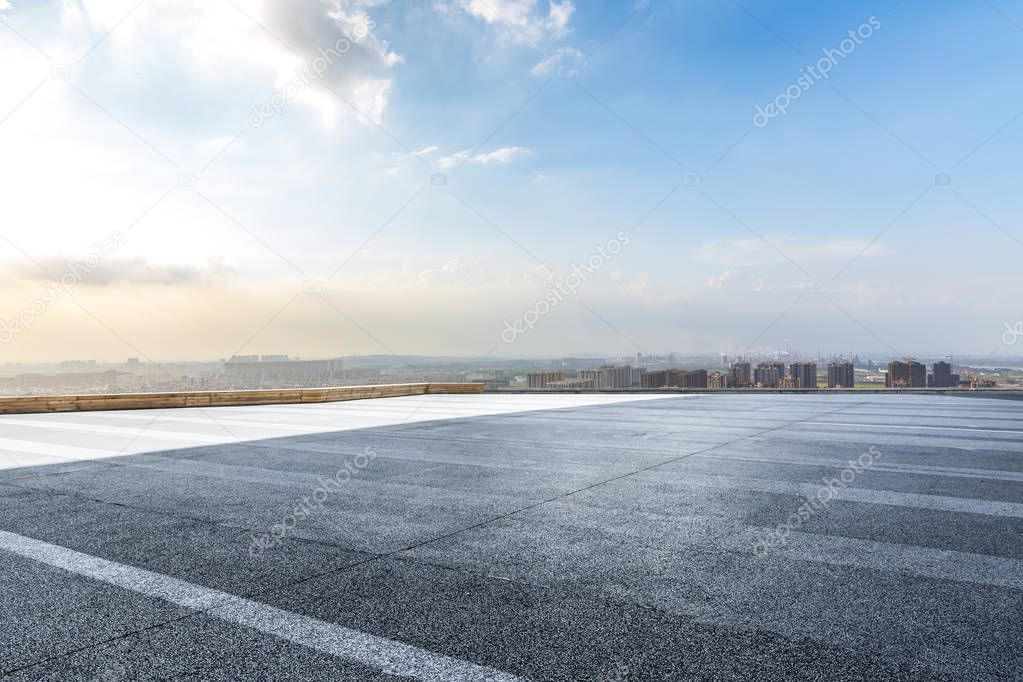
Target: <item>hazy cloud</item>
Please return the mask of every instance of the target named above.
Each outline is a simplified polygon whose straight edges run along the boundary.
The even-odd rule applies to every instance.
[[[532,68],[531,73],[538,76],[549,75],[559,66],[563,64],[567,66],[575,66],[579,64],[583,61],[584,57],[583,53],[577,49],[572,47],[561,47],[556,49]]]
[[[704,288],[709,289],[721,289],[736,272],[732,270],[726,270],[721,273],[710,276],[704,283]]]
[[[201,266],[155,263],[141,256],[124,258],[112,257],[103,261],[81,278],[80,286],[106,286],[127,284],[143,286],[181,286],[210,284],[224,279],[233,274],[234,270],[218,261],[211,261]],[[42,283],[60,278],[61,274],[73,270],[74,264],[80,262],[80,258],[49,257],[37,261],[46,272],[33,264],[22,261],[7,265],[4,269],[12,280]]]
[[[478,259],[474,257],[456,256],[440,266],[423,270],[418,273],[417,278],[420,282],[426,284],[443,286],[474,285],[482,283],[486,280],[486,270]]]
[[[807,268],[815,262],[850,261],[862,253],[861,257],[887,255],[890,251],[881,244],[855,240],[834,240],[824,241],[784,236],[768,235],[765,240],[755,238],[715,240],[702,243],[697,249],[697,256],[702,262],[730,268],[760,266],[785,262],[789,259]]]

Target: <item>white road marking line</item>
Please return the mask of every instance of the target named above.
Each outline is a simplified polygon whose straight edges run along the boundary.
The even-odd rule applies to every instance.
[[[13,418],[5,418],[0,423],[4,426],[28,426],[36,429],[122,436],[128,438],[139,435],[139,429],[134,427],[126,427],[112,426],[94,423],[84,423],[49,420],[33,420]],[[171,431],[155,429],[145,429],[143,434],[150,438],[172,441],[218,444],[234,442],[238,439],[232,437],[183,431]]]
[[[852,566],[874,570],[903,572],[916,576],[1021,590],[1023,586],[1023,561],[997,556],[876,541],[830,535],[818,535],[800,532],[788,533],[784,546],[771,545],[767,556],[777,553],[780,557],[819,563]],[[737,551],[749,550],[750,544],[731,542]],[[762,529],[770,534],[775,529]]]
[[[113,449],[87,448],[70,445],[5,438],[0,438],[0,448],[6,450],[61,457],[72,459],[81,457],[94,459],[117,456],[118,451]]]
[[[830,486],[832,499],[864,503],[952,512],[1023,518],[1023,504],[1002,501],[931,494],[913,493],[881,489],[843,486],[836,475],[834,485]],[[817,496],[820,491],[829,488],[823,483],[814,483],[724,475],[689,473],[677,474],[669,471],[667,475],[661,472],[647,475],[652,478],[668,479],[673,476],[681,476],[670,479],[672,483],[679,486],[750,490],[760,492],[786,494],[811,499]]]
[[[878,471],[938,476],[1023,482],[1023,472],[987,469],[941,466],[890,462],[886,464],[873,464],[870,471]],[[813,467],[828,467],[838,469],[843,469],[849,467],[849,459],[844,460],[806,455],[799,458],[787,458],[771,456],[760,457],[699,453],[692,457],[727,462],[748,462]]]
[[[1023,431],[1018,430],[998,429],[988,429],[969,427],[935,426],[915,425],[872,424],[868,423],[849,423],[818,421],[810,421],[799,424],[798,426],[812,426],[823,425],[846,426],[856,427],[866,429],[872,429],[876,428],[885,429],[919,430],[960,431],[975,433],[1018,434],[1023,434]]]
[[[623,547],[640,540],[636,560],[640,564],[654,556],[688,557],[718,550],[740,555],[742,570],[764,571],[768,576],[794,574],[805,580],[805,569],[793,561],[856,567],[889,574],[903,574],[940,580],[1023,590],[1023,560],[986,554],[799,531],[790,531],[781,543],[777,542],[777,527],[750,526],[738,521],[721,521],[719,517],[707,515],[647,512],[631,512],[624,516],[618,508],[602,510],[591,508],[581,512],[569,502],[554,503],[571,516],[571,527],[583,535],[590,529],[599,529],[591,537],[601,537],[608,533],[624,538]],[[506,574],[519,581],[540,582],[549,578],[543,565],[524,567],[516,558],[521,549],[476,554],[460,535],[443,542],[428,544],[403,552],[402,556],[448,563],[457,554],[456,566],[470,566],[482,572]],[[541,516],[548,526],[558,509],[551,509],[507,523],[523,523],[529,530],[518,536],[529,541],[533,521]],[[845,585],[864,589],[876,579],[865,576]],[[763,541],[769,550],[757,560],[753,549]],[[757,580],[749,584],[739,580],[736,589],[764,587]],[[655,581],[650,584],[658,599],[666,596],[660,584]],[[545,549],[538,544],[537,553]],[[580,545],[579,552],[589,545]]]
[[[225,621],[250,628],[281,639],[381,670],[388,674],[438,682],[452,680],[499,682],[523,682],[525,678],[335,624],[301,615],[150,571],[106,560],[31,538],[0,530],[0,548],[23,557],[82,576],[208,614]]]

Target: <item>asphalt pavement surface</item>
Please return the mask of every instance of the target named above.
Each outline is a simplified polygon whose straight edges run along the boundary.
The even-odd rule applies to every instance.
[[[5,680],[473,680],[894,679],[1023,680],[1023,401],[925,395],[484,396],[421,396],[338,404],[3,416],[0,421],[0,666]]]

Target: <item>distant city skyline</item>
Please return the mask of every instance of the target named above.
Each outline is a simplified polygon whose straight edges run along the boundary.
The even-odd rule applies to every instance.
[[[530,389],[549,390],[598,390],[720,389],[901,388],[1016,389],[1023,384],[1023,359],[993,369],[975,365],[969,357],[887,359],[866,354],[832,358],[802,358],[796,351],[768,356],[687,355],[675,353],[623,357],[485,359],[379,355],[324,358],[300,358],[281,353],[236,355],[226,359],[153,363],[134,356],[112,364],[94,360],[67,360],[55,363],[30,364],[0,363],[0,395],[12,396],[227,391],[251,389],[295,389],[425,382],[476,383],[491,391]]]

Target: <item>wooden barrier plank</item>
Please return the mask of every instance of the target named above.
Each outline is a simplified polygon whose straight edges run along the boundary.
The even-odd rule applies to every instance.
[[[49,396],[16,396],[0,397],[0,414],[17,414],[55,412],[174,408],[223,406],[318,403],[431,394],[477,394],[483,392],[484,384],[464,383],[412,383],[297,389],[275,389],[154,393],[108,394]]]

